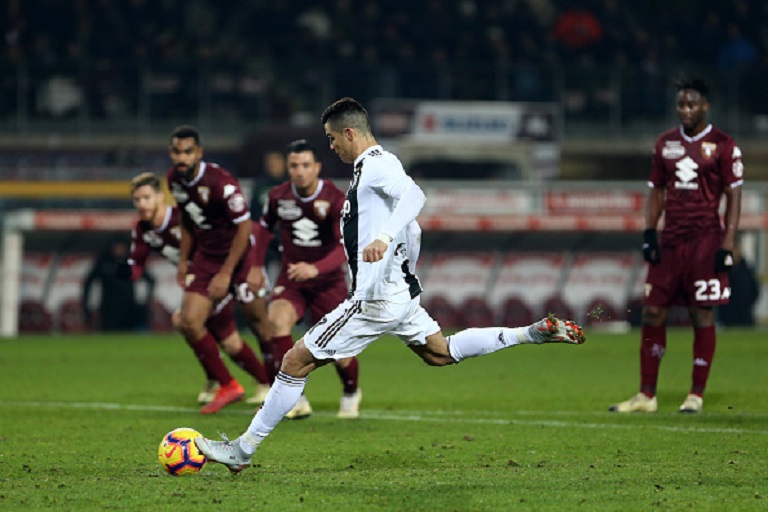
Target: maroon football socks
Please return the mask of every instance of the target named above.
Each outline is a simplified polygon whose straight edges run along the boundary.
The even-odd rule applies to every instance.
[[[641,333],[640,362],[641,370],[641,384],[640,391],[650,398],[655,396],[660,364],[666,350],[666,326],[643,326]]]

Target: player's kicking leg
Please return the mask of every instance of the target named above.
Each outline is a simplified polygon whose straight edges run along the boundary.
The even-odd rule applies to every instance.
[[[282,368],[275,380],[262,407],[258,410],[246,432],[236,440],[230,442],[225,436],[223,441],[214,441],[201,436],[194,440],[201,452],[211,461],[225,465],[230,472],[237,473],[249,466],[253,454],[258,446],[294,406],[302,396],[308,373],[332,360],[317,360],[300,340],[288,353],[284,359]]]

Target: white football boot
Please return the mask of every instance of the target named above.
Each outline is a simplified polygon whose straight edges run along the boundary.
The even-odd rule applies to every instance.
[[[628,400],[609,406],[609,411],[624,413],[633,412],[656,413],[658,408],[656,396],[649,398],[644,393],[640,392]]]
[[[249,466],[253,455],[248,455],[240,448],[238,440],[231,442],[225,434],[220,434],[224,441],[213,441],[202,436],[196,437],[194,441],[200,452],[213,462],[225,465],[230,472],[238,473]]]
[[[270,390],[270,386],[265,384],[256,384],[256,390],[253,396],[247,399],[245,403],[254,405],[263,403],[269,390]]]
[[[198,395],[197,400],[200,405],[205,405],[211,402],[215,397],[220,387],[219,383],[215,380],[208,380],[205,386]]]
[[[547,317],[531,325],[528,332],[533,339],[535,343],[559,343],[582,344],[586,341],[586,337],[581,327],[573,321],[558,319],[554,314],[549,313]]]
[[[701,412],[703,407],[703,398],[697,395],[693,394],[688,394],[685,400],[679,409],[679,413],[684,413],[695,414]]]
[[[285,416],[286,419],[302,419],[307,418],[311,415],[313,411],[311,405],[303,393],[296,404]]]
[[[340,405],[337,417],[346,419],[357,418],[359,417],[359,407],[362,397],[362,392],[359,387],[353,394],[343,394],[340,400]]]

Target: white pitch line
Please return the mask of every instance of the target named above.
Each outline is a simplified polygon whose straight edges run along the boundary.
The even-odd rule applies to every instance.
[[[733,428],[689,426],[674,426],[644,423],[640,424],[626,423],[589,423],[574,421],[550,420],[525,420],[510,418],[470,418],[458,416],[473,414],[488,415],[487,411],[436,411],[420,412],[402,411],[398,412],[366,410],[361,412],[361,419],[387,421],[400,421],[478,424],[536,426],[564,428],[634,430],[647,429],[674,432],[731,434],[745,434],[768,435],[768,430]],[[0,406],[84,409],[126,411],[190,413],[197,413],[199,409],[187,407],[108,403],[102,402],[55,402],[33,401],[0,401]],[[218,413],[252,416],[254,411],[231,409],[226,409]],[[323,417],[336,417],[334,412],[316,411],[312,414]],[[542,416],[563,413],[572,411],[542,411],[537,414]],[[537,413],[532,411],[518,411],[509,414],[532,415]],[[573,415],[580,414],[573,411]]]

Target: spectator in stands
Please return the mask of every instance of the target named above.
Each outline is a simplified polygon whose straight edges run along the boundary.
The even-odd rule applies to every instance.
[[[85,318],[88,325],[96,327],[102,331],[127,331],[140,330],[148,326],[148,305],[153,294],[154,278],[150,273],[145,272],[143,278],[149,285],[146,302],[139,302],[133,282],[127,281],[119,275],[119,268],[126,261],[129,251],[128,242],[122,237],[116,237],[110,240],[106,248],[97,256],[91,269],[85,278],[81,302]],[[98,325],[94,326],[94,316],[90,308],[91,293],[93,285],[98,282],[101,290],[98,312]]]
[[[755,326],[754,308],[760,293],[760,284],[753,268],[742,255],[741,249],[737,245],[733,252],[734,265],[729,272],[731,294],[730,301],[726,304],[721,305],[718,309],[718,319],[721,324],[727,326]]]
[[[714,355],[716,340],[713,306],[728,303],[729,278],[728,272],[734,265],[733,253],[740,216],[743,175],[742,153],[733,138],[707,122],[709,88],[702,80],[691,78],[677,82],[676,110],[681,125],[662,134],[657,140],[650,177],[643,250],[645,260],[650,263],[645,285],[640,357],[641,379],[639,392],[630,399],[611,406],[609,410],[619,412],[657,412],[656,390],[659,367],[666,349],[666,321],[670,306],[677,304],[687,306],[694,330],[692,384],[688,395],[678,410],[684,413],[700,413],[703,406],[703,395]],[[723,228],[718,210],[723,196],[726,207]],[[660,242],[656,231],[663,212],[665,220]]]

